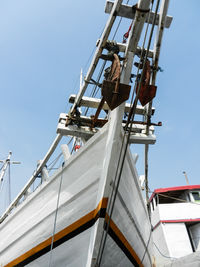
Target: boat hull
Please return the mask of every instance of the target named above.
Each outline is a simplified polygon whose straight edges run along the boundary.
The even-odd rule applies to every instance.
[[[99,132],[86,143],[86,145],[73,155],[65,163],[50,179],[44,182],[20,204],[13,211],[0,225],[0,265],[5,266],[48,266],[50,261],[52,266],[70,266],[74,267],[85,266],[94,266],[97,259],[93,256],[95,248],[95,238],[103,232],[95,230],[101,228],[106,237],[101,258],[101,266],[151,266],[151,228],[139,185],[137,173],[133,159],[130,150],[127,152],[120,183],[111,219],[107,213],[107,208],[109,204],[109,197],[98,198],[99,187],[102,186],[102,172],[104,167],[105,149],[108,133],[108,127],[104,126]],[[110,192],[114,188],[110,183]],[[61,182],[61,191],[58,190]],[[58,197],[59,202],[57,210]]]

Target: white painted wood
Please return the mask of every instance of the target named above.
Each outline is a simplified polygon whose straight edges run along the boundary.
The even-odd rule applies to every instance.
[[[159,21],[156,35],[154,45],[153,62],[152,66],[153,65],[155,69],[153,72],[151,83],[153,85],[157,84],[156,83],[156,80],[158,64],[159,60],[160,52],[162,41],[164,30],[164,26],[167,19],[167,13],[169,4],[169,0],[162,0],[160,11]],[[150,116],[152,113],[152,101],[146,105],[147,114]],[[146,132],[148,135],[148,126]]]
[[[167,12],[168,8],[169,0],[162,0],[160,11],[159,18],[158,26],[155,40],[154,45],[154,50],[152,64],[154,67],[154,69],[151,80],[151,85],[155,85],[156,84],[156,80],[158,65],[160,53],[161,44],[162,40],[163,34],[164,29],[167,22]],[[148,144],[145,144],[145,171],[146,191],[146,196],[147,202],[149,198],[148,193],[148,165],[149,149]],[[153,101],[150,101],[146,106],[147,113],[146,118],[146,122],[152,113],[152,105]],[[148,126],[146,126],[146,134],[148,135],[150,130]]]
[[[87,140],[93,136],[96,132],[92,131],[91,131],[89,127],[79,127],[75,125],[70,125],[66,127],[65,124],[61,123],[59,123],[57,129],[57,133],[68,136],[74,136],[78,137],[83,138],[86,140]],[[130,135],[129,143],[132,144],[155,144],[156,140],[156,136],[152,134],[147,135],[142,133],[135,133]],[[141,130],[138,126],[137,124],[135,128],[134,127],[136,125],[133,125],[133,131],[135,130],[136,132],[140,130]],[[142,128],[145,126],[141,127]]]
[[[132,6],[127,5],[123,4],[122,4],[117,14],[119,16],[131,19],[134,19],[135,15],[135,14],[132,10]],[[107,0],[105,8],[105,13],[110,13],[112,9],[113,5],[113,2]],[[171,24],[173,17],[169,16],[166,17],[166,23],[165,21],[164,27],[169,28]],[[154,14],[154,12],[150,12],[150,24],[154,23],[153,22]],[[158,14],[156,18],[156,25],[160,24],[159,23],[159,19],[160,15]]]
[[[75,125],[70,125],[66,127],[65,124],[61,123],[59,123],[57,129],[57,133],[59,133],[66,136],[73,136],[83,138],[86,140],[90,139],[97,131],[91,131],[89,127],[79,127]]]
[[[6,160],[2,161],[4,163],[2,169],[0,173],[0,187],[1,185],[1,184],[3,180],[3,178],[5,174],[7,168],[10,162],[10,157],[11,159],[12,152],[10,151]]]
[[[36,178],[39,173],[41,173],[41,172],[43,168],[46,164],[49,159],[55,150],[62,137],[62,135],[58,134],[55,139],[47,153],[41,163],[38,167],[37,169],[31,177],[25,186],[13,201],[6,210],[3,214],[0,219],[0,223],[6,218],[13,208],[17,205],[20,200],[24,195],[26,192],[30,187]]]
[[[65,126],[65,121],[61,121],[58,125],[57,129],[57,133],[59,133],[63,135],[64,136],[73,136],[83,138],[86,140],[90,139],[97,131],[88,127],[79,127],[75,125],[73,125]],[[143,131],[145,127],[144,125],[134,125],[133,123],[132,127],[132,131],[136,132],[135,133],[130,135],[129,143],[132,144],[155,144],[156,140],[156,136],[152,134],[147,135],[143,133],[140,132]]]
[[[105,148],[105,156],[104,163],[101,175],[100,180],[96,203],[104,197],[109,197],[111,193],[112,188],[110,186],[112,179],[114,179],[116,174],[117,166],[121,164],[121,159],[119,162],[119,157],[120,153],[123,154],[123,149],[121,152],[122,136],[122,129],[121,124],[124,112],[125,103],[123,103],[111,112],[110,117],[109,128],[107,142]],[[137,48],[138,43],[142,31],[146,16],[137,11],[135,16],[128,40],[125,53],[125,59],[121,76],[121,82],[125,84],[129,84],[132,69],[133,59],[135,55]],[[98,235],[96,234],[91,235],[89,250],[88,256],[87,267],[91,266],[92,259],[97,259],[101,252],[101,240],[100,236],[103,236],[104,231],[100,225],[94,225],[94,233],[98,233]],[[145,0],[139,0],[138,7],[142,9],[148,9],[151,1]],[[108,215],[110,211],[108,208]],[[109,201],[110,204],[110,198]]]
[[[118,12],[119,9],[122,2],[122,0],[116,0],[114,3],[114,4],[110,13],[110,16],[108,20],[106,25],[99,42],[94,56],[91,63],[85,78],[82,86],[71,109],[71,113],[73,113],[76,107],[80,105],[79,104],[87,88],[88,82],[90,82],[90,80],[97,65],[99,58],[100,57],[102,52],[109,35],[114,22],[116,18],[115,13]]]
[[[119,46],[119,51],[121,52],[125,52],[126,50],[126,43],[117,43],[118,48]],[[148,52],[148,56],[149,58],[153,58],[153,54],[154,52],[153,50],[149,50]],[[136,51],[136,55],[140,55],[141,53],[141,47],[138,46]],[[145,54],[147,51],[145,48],[144,50]],[[100,39],[98,39],[97,44],[99,40]]]
[[[142,190],[144,190],[144,188],[145,176],[144,175],[140,175],[139,178],[140,185]]]
[[[159,22],[158,24],[157,31],[154,44],[153,62],[153,66],[155,67],[155,72],[154,70],[152,79],[151,84],[155,85],[157,73],[156,69],[158,68],[158,64],[159,60],[160,52],[163,36],[164,30],[164,26],[167,20],[167,13],[169,4],[169,0],[162,0],[160,10]]]
[[[80,106],[82,106],[94,108],[98,108],[99,104],[101,100],[101,99],[89,97],[83,96],[80,102]],[[137,105],[136,110],[136,114],[140,115],[144,115],[146,111],[145,112],[145,108],[140,105]],[[70,103],[74,103],[75,99],[76,99],[76,95],[70,95],[69,100]],[[125,112],[130,112],[131,105],[128,103],[126,103],[125,106]],[[105,110],[109,110],[107,103],[104,103],[103,108],[101,109]],[[154,114],[155,110],[155,108],[152,108],[152,115]]]
[[[49,174],[47,169],[46,166],[44,166],[41,172],[41,182],[42,182],[46,181],[49,177]],[[42,160],[39,160],[38,163],[38,167],[42,162]]]
[[[61,175],[63,175],[63,179],[60,196],[59,208],[56,229],[57,233],[92,210],[96,208],[96,196],[100,174],[103,162],[104,154],[104,150],[100,148],[105,147],[107,132],[107,128],[101,129],[101,133],[94,136],[93,140],[90,139],[84,147],[80,148],[78,152],[74,154],[69,158],[64,167],[59,169],[50,179],[42,184],[19,205],[12,212],[0,225],[0,262],[3,266],[13,259],[19,256],[50,237],[52,233],[55,215],[56,203]],[[60,266],[59,262],[54,266]],[[68,254],[66,252],[66,261]],[[76,249],[75,245],[72,249]],[[79,236],[77,242],[79,242]]]
[[[135,164],[136,164],[139,157],[140,156],[136,153],[132,154],[132,157]]]
[[[142,133],[136,133],[138,134],[132,135],[130,136],[129,143],[132,144],[155,144],[156,140],[156,136],[152,134],[147,135]]]
[[[95,136],[88,141],[84,147],[80,148],[78,152],[72,155],[65,164],[64,167],[59,170],[32,193],[19,205],[12,212],[0,225],[0,263],[4,266],[9,262],[50,237],[53,230],[53,224],[55,216],[56,203],[61,175],[63,175],[58,214],[56,226],[56,233],[60,231],[92,210],[96,208],[96,198],[99,186],[99,181],[104,164],[105,152],[102,148],[106,146],[108,131],[108,127],[106,124]],[[142,243],[135,228],[132,224],[130,217],[133,217],[139,230],[141,231],[145,242],[147,242],[150,226],[147,219],[147,214],[139,189],[137,173],[129,150],[128,152],[125,167],[123,174],[124,178],[119,191],[123,200],[129,209],[129,213],[124,209],[122,203],[118,200],[116,203],[116,209],[112,218],[141,258],[145,249]],[[61,245],[52,251],[52,265],[62,267],[66,266],[75,267],[79,267],[86,266],[86,262],[89,251],[89,244],[94,229],[96,229],[94,225],[83,233]],[[131,267],[132,265],[124,254],[109,236],[106,244],[105,253],[101,267],[111,266],[115,266],[119,267],[124,266]],[[32,267],[41,266],[46,266],[49,259],[49,252],[26,266]],[[150,266],[149,251],[143,262],[145,266]],[[102,219],[95,223],[99,226]],[[134,209],[137,205],[137,210]]]
[[[70,158],[71,154],[69,150],[69,148],[67,144],[63,144],[62,143],[61,148],[64,158],[65,162],[66,161]]]
[[[200,251],[200,223],[196,223],[198,224],[192,225],[190,226],[189,229],[191,236],[193,244],[194,245],[195,251]]]
[[[192,253],[193,252],[186,227],[184,223],[167,223],[163,225],[164,233],[165,240],[169,250],[169,255],[167,256],[174,258],[178,258]],[[160,241],[160,245],[159,248],[161,246],[161,242]]]
[[[170,266],[177,267],[199,267],[200,257],[200,253],[199,251],[194,253],[193,253],[186,256],[182,257],[178,259],[174,259],[173,262],[171,262],[165,265],[165,267],[172,267]]]
[[[154,255],[156,259],[156,264],[159,266],[168,266],[166,264],[172,261],[175,262],[183,263],[185,262],[185,264],[179,266],[187,266],[186,261],[188,264],[192,261],[192,257],[186,258],[184,262],[184,260],[174,260],[179,258],[193,253],[190,239],[186,227],[185,221],[189,222],[194,220],[199,219],[200,209],[200,205],[191,202],[181,203],[177,203],[173,202],[169,204],[158,204],[155,207],[155,196],[153,199],[154,206],[154,210],[152,210],[151,218],[153,227],[156,227],[153,232],[153,240],[156,245],[154,248]],[[200,232],[200,223],[197,223],[194,235],[197,237]],[[156,247],[157,246],[162,253],[166,257],[163,257]],[[198,239],[194,238],[198,243]],[[190,226],[193,231],[193,226]],[[191,231],[192,239],[193,236]]]
[[[200,205],[191,203],[187,202],[189,203],[178,203],[162,204],[158,204],[157,206],[158,212],[156,216],[156,214],[152,214],[152,221],[154,227],[159,221],[160,220],[178,220],[191,219],[195,219],[199,217],[200,211]]]
[[[169,257],[169,249],[166,242],[164,229],[164,225],[162,224],[161,224],[154,230],[152,234],[153,238],[153,255],[155,262],[155,266],[157,267],[167,266],[164,264],[170,263],[168,262],[172,263],[173,262],[173,258],[172,261]]]
[[[126,44],[122,43],[117,43],[117,44],[119,48],[120,52],[125,52],[126,50]],[[153,50],[149,50],[148,53],[148,57],[151,58],[153,58],[153,55],[154,51]],[[141,53],[141,47],[138,46],[136,51],[136,55],[140,55]],[[144,49],[144,53],[148,52],[147,51],[148,50]]]

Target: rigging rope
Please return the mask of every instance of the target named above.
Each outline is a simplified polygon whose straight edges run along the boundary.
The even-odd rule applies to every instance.
[[[154,245],[160,254],[160,255],[164,257],[172,260],[172,261],[178,259],[176,258],[167,256],[162,253],[154,242],[153,243]],[[172,266],[172,265],[171,264],[171,266]]]
[[[99,90],[98,85],[100,81],[103,71],[107,62],[107,60],[104,60],[103,64],[102,65],[99,73],[98,76],[96,84],[95,84],[93,89],[90,95],[90,97],[95,97],[97,94]],[[112,38],[113,41],[118,31],[120,25],[122,21],[123,17],[120,17],[118,24]],[[88,106],[85,110],[84,115],[86,116],[89,109],[89,108]],[[127,0],[126,4],[128,4],[130,0]]]
[[[109,220],[108,221],[105,234],[103,233],[100,245],[100,248],[99,253],[97,258],[97,262],[100,264],[102,258],[106,240],[111,219],[113,211],[116,198],[120,180],[127,150],[130,137],[131,130],[133,123],[134,118],[140,90],[141,86],[141,82],[143,78],[143,72],[140,78],[138,89],[133,105],[131,109],[132,112],[128,119],[126,124],[124,133],[121,147],[116,171],[114,179],[114,184],[109,203],[107,210],[111,209],[110,210]],[[153,32],[154,28],[160,0],[158,0],[157,7],[155,12],[151,30],[148,44],[144,62],[143,66],[144,66],[146,61],[147,61],[147,57],[150,47]],[[143,49],[141,54],[141,58],[142,57],[144,49],[144,44],[146,39],[148,28],[149,27],[147,27],[143,44]],[[126,134],[128,127],[128,125],[131,121],[131,125],[128,131],[128,134],[126,142],[124,148],[124,145]],[[134,92],[136,89],[136,85],[135,85],[132,96],[132,100],[133,102]],[[150,16],[149,14],[147,26],[149,25],[149,20]],[[138,67],[137,78],[139,73],[139,63]],[[151,11],[153,7],[153,2],[152,4]],[[144,259],[146,252],[145,252],[143,258]],[[147,247],[144,250],[147,251]],[[116,187],[115,185],[116,182]]]
[[[48,166],[49,171],[51,171],[54,167],[62,155],[62,153],[60,153]],[[50,166],[51,166],[51,167],[50,168]]]
[[[55,215],[53,229],[51,244],[50,251],[49,263],[49,267],[51,267],[52,258],[52,254],[54,239],[56,228],[57,217],[59,205],[60,196],[62,183],[63,177],[63,173],[64,161],[62,164],[62,168],[60,181],[58,193],[57,199],[57,203],[56,206]]]

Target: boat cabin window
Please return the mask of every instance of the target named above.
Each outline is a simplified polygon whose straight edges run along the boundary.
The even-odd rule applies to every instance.
[[[192,192],[191,193],[192,198],[191,196],[192,203],[193,202],[195,202],[200,203],[200,191],[194,191]]]
[[[188,193],[188,191],[176,190],[178,191],[170,191],[161,193],[157,195],[159,205],[160,204],[164,204],[177,203],[181,203],[188,202],[190,201]]]
[[[200,203],[200,190],[191,190],[185,189],[187,190],[176,190],[158,193],[154,196],[152,203],[152,209],[154,210],[157,205],[160,204],[180,203],[184,203],[193,202]]]

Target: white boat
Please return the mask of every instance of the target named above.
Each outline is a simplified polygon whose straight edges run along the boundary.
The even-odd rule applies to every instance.
[[[152,236],[153,238],[153,253],[156,260],[156,266],[200,266],[200,185],[188,185],[182,186],[155,189],[150,199],[151,215],[151,219],[153,230]]]
[[[154,126],[161,124],[151,123],[151,117],[155,111],[151,104],[156,92],[155,82],[158,69],[158,62],[164,27],[170,26],[173,17],[167,16],[168,0],[163,0],[159,11],[158,2],[152,10],[151,0],[139,0],[138,4],[133,6],[123,5],[121,0],[106,3],[106,12],[110,14],[109,18],[101,37],[98,41],[96,51],[86,76],[81,84],[79,94],[70,96],[70,101],[73,105],[69,113],[60,115],[57,131],[57,136],[46,155],[29,181],[3,214],[0,219],[0,266],[71,266],[75,267],[90,266],[152,266],[153,262],[152,230],[148,211],[143,196],[136,168],[137,157],[130,148],[131,144],[140,144],[145,145],[145,151],[146,173],[145,177],[147,193],[148,189],[147,177],[148,149],[149,145],[155,143]],[[71,136],[75,139],[74,152],[70,154],[68,145],[62,145],[64,161],[61,167],[50,177],[45,166],[63,136]],[[124,43],[109,41],[110,32],[117,16],[128,18],[132,23],[124,38]],[[85,93],[87,88],[90,83],[102,88],[102,98],[88,97]],[[100,59],[104,60],[105,78],[95,81],[92,76]],[[139,68],[136,77],[135,87],[132,91],[132,99],[129,94],[133,68],[133,62]],[[82,116],[80,108],[84,106],[95,109],[95,113],[93,117]],[[32,192],[30,188],[39,174],[41,178],[41,185]],[[153,50],[149,49],[154,29],[157,29]],[[144,35],[147,30],[147,44],[141,46],[140,38]],[[140,121],[134,121],[135,114],[141,117]],[[140,63],[135,62],[137,54]],[[124,114],[128,114],[128,118],[123,119]],[[143,106],[137,105],[139,99]],[[151,26],[149,31],[144,25]],[[124,102],[129,99],[129,103]]]

